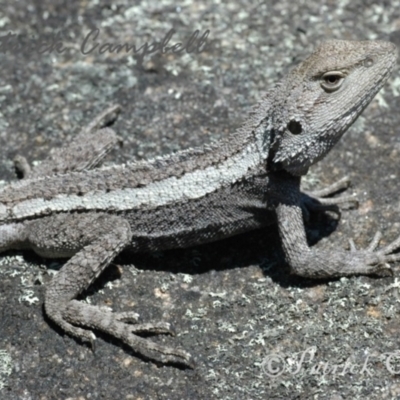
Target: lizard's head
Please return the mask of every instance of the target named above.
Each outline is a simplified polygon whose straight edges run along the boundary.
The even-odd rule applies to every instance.
[[[273,164],[295,175],[304,175],[310,166],[325,156],[346,130],[357,118],[387,80],[396,62],[397,50],[393,43],[380,41],[340,41],[334,40],[323,43],[305,60],[292,71],[279,87],[282,94],[281,101],[277,101],[274,106],[275,130],[272,146]]]

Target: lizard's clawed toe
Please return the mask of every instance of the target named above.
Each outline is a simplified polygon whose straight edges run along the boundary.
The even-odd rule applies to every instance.
[[[192,367],[192,358],[190,354],[183,350],[161,345],[137,334],[166,334],[175,335],[175,330],[171,324],[167,322],[159,322],[137,323],[138,318],[138,314],[133,312],[117,312],[115,313],[111,310],[83,303],[76,300],[71,300],[62,312],[63,322],[57,321],[60,324],[73,326],[74,330],[68,330],[70,334],[86,341],[95,337],[90,329],[98,330],[120,340],[129,346],[136,352],[148,358],[165,363],[170,363],[183,365],[188,367]],[[78,325],[86,329],[79,328],[72,325]]]
[[[329,197],[340,191],[345,190],[350,186],[350,180],[347,176],[326,187],[326,188],[314,191],[303,191],[301,200],[303,213],[305,220],[309,220],[309,216],[310,212],[320,212],[331,211],[337,213],[340,217],[340,212],[339,205],[343,207],[344,204],[347,208],[358,208],[359,203],[355,195],[347,195],[335,197]]]
[[[389,264],[400,260],[400,253],[392,253],[395,251],[400,249],[400,237],[397,238],[385,247],[378,249],[379,244],[382,238],[382,234],[378,231],[367,248],[363,249],[357,250],[355,245],[352,239],[349,240],[351,253],[355,253],[364,254],[365,258],[365,264],[369,267],[366,267],[365,273],[376,273],[379,275],[393,275],[393,270]]]

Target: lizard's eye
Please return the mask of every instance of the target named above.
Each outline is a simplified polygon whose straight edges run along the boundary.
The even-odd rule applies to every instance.
[[[321,81],[321,85],[324,90],[328,92],[332,92],[338,90],[341,86],[343,82],[344,78],[344,74],[342,72],[336,71],[331,71],[322,75]]]

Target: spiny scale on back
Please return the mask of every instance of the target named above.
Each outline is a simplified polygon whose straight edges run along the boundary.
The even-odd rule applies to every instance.
[[[184,178],[197,180],[194,186],[215,182],[214,186],[227,186],[246,179],[250,176],[268,175],[268,168],[283,169],[295,175],[304,175],[310,166],[324,156],[353,122],[379,90],[393,68],[395,47],[391,43],[368,41],[363,42],[329,41],[318,47],[313,54],[291,71],[287,77],[273,87],[253,110],[243,126],[220,142],[158,158],[151,160],[29,180],[9,184],[0,193],[0,221],[8,221],[65,211],[62,207],[55,206],[54,199],[66,196],[89,197],[94,194],[99,195],[127,189],[143,189],[169,178],[172,185],[171,190],[178,190],[180,182],[184,183]],[[31,199],[42,199],[41,212],[32,205],[20,215],[13,210],[12,206]],[[235,165],[229,165],[229,159],[248,167],[234,173]],[[146,207],[146,197],[142,202],[133,203],[138,207]],[[210,178],[205,172],[198,177],[197,172],[210,169]],[[90,209],[102,208],[100,203],[91,205]],[[141,191],[131,192],[130,196],[140,195]],[[197,195],[205,195],[208,191],[202,190]],[[53,205],[46,208],[45,202]],[[86,209],[84,205],[77,209]],[[341,86],[341,91],[335,91]]]

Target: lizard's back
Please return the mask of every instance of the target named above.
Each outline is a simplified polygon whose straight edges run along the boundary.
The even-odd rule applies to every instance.
[[[221,141],[197,148],[185,150],[166,156],[144,161],[19,181],[10,184],[0,191],[0,221],[6,223],[22,221],[62,213],[110,213],[124,216],[129,221],[133,233],[132,244],[142,250],[180,247],[214,240],[264,225],[269,218],[269,213],[265,213],[267,184],[266,158],[262,144],[251,128],[256,128],[261,116],[253,113],[254,117],[248,124]]]

